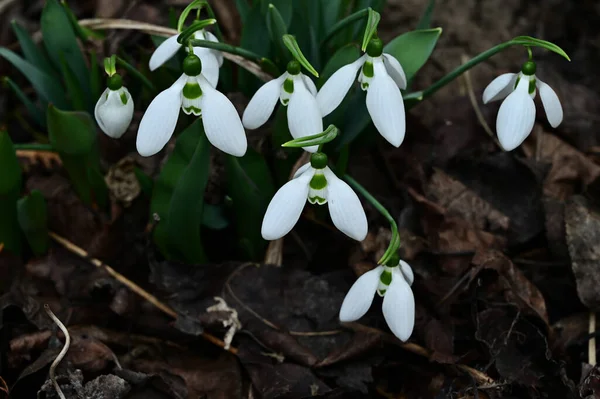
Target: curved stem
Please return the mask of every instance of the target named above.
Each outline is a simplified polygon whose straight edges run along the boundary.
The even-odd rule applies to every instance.
[[[264,57],[243,48],[238,47],[228,44],[220,42],[214,42],[206,40],[192,39],[188,42],[195,47],[199,47],[208,48],[237,55],[254,62],[260,64],[264,62]]]
[[[369,9],[363,9],[343,19],[335,24],[320,43],[320,47],[324,46],[331,38],[341,30],[351,24],[355,22],[368,16],[369,14]]]
[[[378,264],[384,264],[388,260],[392,253],[398,249],[400,240],[399,237],[397,224],[395,220],[386,208],[362,186],[348,174],[344,174],[343,179],[347,181],[349,185],[362,195],[368,201],[387,219],[390,224],[392,232],[392,238],[388,247],[381,259],[378,262]]]
[[[26,143],[24,144],[15,144],[13,145],[15,150],[22,150],[39,151],[43,151],[56,152],[56,150],[50,144],[32,143]]]
[[[152,92],[156,92],[156,88],[143,74],[130,64],[126,61],[120,57],[116,57],[116,62],[119,66],[123,67],[127,72],[131,74],[141,82],[145,86]]]

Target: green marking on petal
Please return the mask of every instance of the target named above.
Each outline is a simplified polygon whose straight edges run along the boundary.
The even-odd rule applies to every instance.
[[[372,62],[368,61],[366,61],[363,65],[362,70],[362,74],[367,77],[371,79],[374,75],[374,68]]]
[[[392,280],[392,274],[389,270],[385,270],[381,273],[380,278],[381,283],[387,286],[389,286]]]
[[[324,175],[320,173],[318,173],[313,176],[310,182],[310,188],[314,189],[315,190],[320,190],[324,189],[327,185],[327,181]]]
[[[202,95],[202,91],[198,83],[194,82],[187,82],[183,89],[183,96],[188,99],[194,99],[198,98]]]
[[[126,105],[128,100],[127,97],[127,96],[125,92],[121,92],[123,93],[120,93],[120,97],[121,101],[124,105]]]
[[[292,79],[288,78],[284,81],[283,87],[286,92],[290,94],[292,94],[294,91],[294,84]]]
[[[200,116],[201,114],[201,109],[198,108],[194,106],[190,106],[186,107],[183,107],[184,112],[189,115],[189,114],[193,114],[196,116]]]
[[[536,88],[536,79],[534,78],[529,81],[529,89],[528,87],[529,94],[533,94],[535,92]]]
[[[381,296],[384,296],[387,290],[378,290],[378,294]]]
[[[308,197],[309,204],[310,203],[314,205],[315,203],[319,205],[323,205],[327,203],[327,201],[326,199],[319,196]]]

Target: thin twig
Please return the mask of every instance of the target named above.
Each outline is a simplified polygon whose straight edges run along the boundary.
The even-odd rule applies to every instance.
[[[56,358],[51,365],[49,372],[50,378],[57,392],[58,396],[62,399],[66,399],[66,398],[56,380],[55,374],[55,370],[58,365],[62,360],[66,354],[69,348],[71,340],[70,336],[67,329],[64,325],[55,315],[50,308],[48,304],[44,304],[44,309],[48,315],[61,330],[65,336],[65,343],[62,349]]]
[[[157,25],[126,19],[112,19],[99,18],[95,19],[84,19],[79,21],[79,25],[94,29],[111,29],[138,30],[153,35],[168,37],[178,34],[178,30]],[[274,78],[263,71],[259,65],[240,56],[233,54],[222,52],[223,57],[235,63],[264,81],[269,81]]]
[[[178,318],[177,312],[167,305],[161,302],[155,297],[133,282],[96,258],[91,258],[87,252],[69,241],[53,232],[49,232],[49,236],[68,250],[85,259],[97,267],[103,269],[115,279],[135,293],[153,305],[163,313],[175,319]],[[204,331],[201,335],[204,339],[224,349],[226,344],[218,338]],[[237,348],[232,347],[227,350],[233,354],[237,354]]]
[[[2,242],[0,242],[0,254],[4,248],[4,243]]]
[[[8,396],[10,392],[7,384],[4,379],[0,376],[0,392],[5,392]]]
[[[588,342],[588,362],[591,366],[595,366],[597,364],[596,351],[596,339],[595,335],[596,329],[596,316],[594,311],[591,310],[589,320],[589,333],[592,337]]]

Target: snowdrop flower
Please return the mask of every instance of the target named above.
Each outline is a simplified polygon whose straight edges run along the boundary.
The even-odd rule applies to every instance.
[[[487,86],[483,94],[483,103],[505,99],[501,105],[496,122],[496,128],[499,141],[504,150],[510,151],[516,148],[526,139],[533,129],[536,113],[535,105],[533,100],[536,95],[536,87],[539,92],[548,121],[552,127],[557,127],[563,120],[563,111],[560,101],[554,90],[547,84],[536,78],[536,64],[532,61],[528,61],[523,66],[520,74],[508,73],[498,76]]]
[[[138,152],[143,156],[150,156],[155,154],[163,148],[169,140],[175,129],[179,115],[180,108],[187,114],[193,114],[201,117],[206,135],[211,144],[223,151],[234,156],[243,156],[247,148],[247,142],[244,129],[238,114],[234,106],[227,97],[218,91],[207,81],[202,72],[203,68],[200,60],[195,54],[189,54],[184,61],[182,76],[169,88],[160,93],[151,103],[145,113],[140,123],[136,144]]]
[[[133,101],[129,92],[122,84],[121,75],[115,74],[108,78],[107,88],[102,94],[96,104],[94,114],[97,122],[103,132],[107,135],[113,138],[118,139],[125,133],[129,126],[133,116],[134,106]]]
[[[262,237],[267,240],[274,240],[282,237],[290,231],[298,221],[307,200],[312,204],[323,205],[328,202],[330,216],[335,226],[345,234],[354,239],[361,241],[365,239],[368,231],[367,219],[359,198],[349,185],[336,176],[327,165],[327,155],[317,152],[311,156],[311,162],[299,168],[292,180],[287,183],[279,189],[271,201],[264,217],[262,227]]]
[[[249,129],[256,129],[268,121],[279,99],[282,105],[287,106],[287,114],[289,130],[294,139],[316,134],[323,131],[322,117],[315,97],[317,90],[315,85],[310,78],[300,72],[300,65],[296,60],[288,63],[286,72],[278,78],[270,81],[265,84],[255,93],[244,112],[242,120],[245,127]],[[314,152],[318,149],[317,145],[304,148],[310,152]]]
[[[342,304],[339,317],[341,322],[351,322],[359,319],[367,312],[371,305],[376,292],[383,297],[382,313],[391,331],[402,341],[407,341],[412,333],[414,327],[415,309],[415,302],[411,287],[414,277],[411,267],[407,263],[396,258],[390,264],[395,266],[379,266],[359,277],[348,292]]]
[[[405,74],[398,60],[390,54],[383,53],[383,45],[381,39],[372,39],[368,45],[366,53],[356,61],[341,68],[330,77],[317,94],[317,99],[323,118],[338,107],[352,86],[360,68],[359,80],[362,89],[367,91],[366,104],[369,113],[375,126],[382,136],[395,147],[399,147],[402,143],[405,135],[406,127],[404,105],[400,89],[405,89],[407,84]]]
[[[219,78],[219,69],[222,65],[223,61],[223,56],[219,51],[211,49],[199,47],[194,47],[192,52],[202,60],[202,72],[207,81],[215,88]],[[174,56],[182,46],[177,40],[179,35],[175,35],[168,38],[158,46],[152,55],[149,62],[149,70],[153,71],[162,65]],[[211,33],[202,29],[198,31],[194,32],[194,39],[201,40],[206,40],[218,43],[218,39]]]

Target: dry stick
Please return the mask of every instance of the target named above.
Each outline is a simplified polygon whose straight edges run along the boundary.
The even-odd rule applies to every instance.
[[[48,315],[61,330],[65,336],[65,343],[62,349],[59,354],[56,358],[51,365],[49,372],[50,378],[58,395],[62,399],[66,399],[66,398],[56,380],[55,375],[55,370],[58,365],[62,360],[66,354],[69,348],[71,340],[70,336],[67,329],[64,325],[54,314],[50,308],[48,304],[44,304],[44,309]]]
[[[178,318],[177,312],[167,305],[162,303],[155,297],[136,284],[117,272],[109,266],[103,263],[99,259],[91,258],[87,252],[69,241],[53,232],[49,232],[49,236],[68,250],[87,260],[95,266],[99,268],[103,269],[118,281],[136,294],[143,298],[165,314],[175,319]],[[204,332],[201,335],[204,339],[224,349],[225,345],[224,342],[218,338],[208,333]],[[236,354],[237,352],[237,348],[228,348],[229,353]]]
[[[475,95],[471,79],[470,71],[467,70],[463,75],[469,98],[471,104],[476,115],[478,121],[486,132],[498,147],[501,148],[501,146],[493,131],[491,129],[482,113]],[[469,61],[467,56],[463,54],[461,60],[463,64]]]
[[[591,311],[589,319],[589,332],[590,338],[588,342],[588,362],[591,366],[595,366],[597,362],[596,357],[596,340],[595,336],[596,330],[596,316],[594,311]]]
[[[168,28],[157,25],[126,19],[109,19],[100,18],[96,19],[84,19],[79,21],[79,25],[94,29],[110,29],[139,30],[151,34],[166,37],[177,35],[179,32],[175,29]],[[259,65],[240,56],[222,51],[223,57],[235,63],[264,81],[269,81],[273,79],[269,74],[265,73]]]

